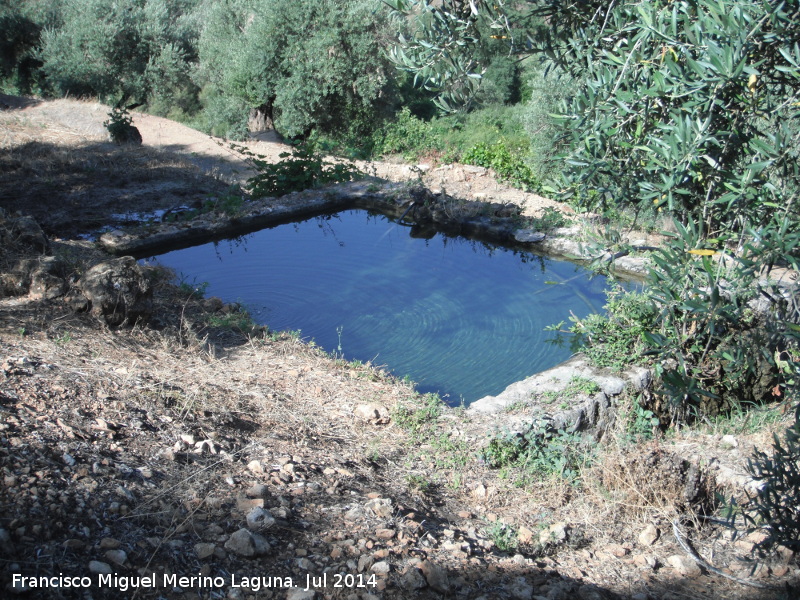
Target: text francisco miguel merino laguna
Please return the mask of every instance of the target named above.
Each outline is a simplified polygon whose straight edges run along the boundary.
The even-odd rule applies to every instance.
[[[16,588],[40,589],[45,588],[112,588],[123,592],[134,589],[163,587],[176,588],[222,588],[226,587],[245,588],[253,592],[273,588],[297,588],[293,577],[267,576],[240,576],[233,574],[225,577],[196,575],[184,576],[173,574],[154,574],[142,576],[126,576],[114,574],[99,574],[92,576],[69,576],[61,574],[57,576],[27,576],[15,573],[12,577],[12,585]],[[331,573],[326,573],[318,576],[307,574],[304,582],[306,590],[325,587],[352,588],[376,587],[376,575]]]

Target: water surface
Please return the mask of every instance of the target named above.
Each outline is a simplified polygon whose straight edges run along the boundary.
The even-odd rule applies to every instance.
[[[345,357],[385,366],[397,376],[410,376],[421,392],[439,392],[450,404],[469,403],[484,396],[500,393],[507,385],[555,365],[569,357],[571,350],[546,342],[554,335],[543,330],[546,325],[568,320],[571,312],[580,317],[602,309],[607,281],[601,277],[590,278],[587,271],[571,263],[439,235],[427,240],[410,237],[409,229],[363,211],[351,211],[263,230],[237,240],[217,242],[163,254],[157,261],[174,269],[186,282],[208,282],[207,294],[242,303],[256,320],[274,330],[300,330],[303,337]]]

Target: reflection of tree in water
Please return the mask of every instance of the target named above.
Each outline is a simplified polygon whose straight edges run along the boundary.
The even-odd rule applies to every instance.
[[[255,234],[248,234],[231,238],[227,238],[223,240],[219,240],[212,242],[213,244],[215,254],[220,262],[222,262],[222,255],[220,251],[220,247],[224,241],[228,249],[228,254],[233,255],[237,249],[241,249],[245,252],[248,252],[247,244],[248,238],[252,237]]]

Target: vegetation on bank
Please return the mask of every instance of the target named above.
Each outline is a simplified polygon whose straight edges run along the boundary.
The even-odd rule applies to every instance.
[[[645,292],[610,296],[608,315],[574,322],[570,330],[586,339],[591,357],[618,368],[621,355],[653,365],[659,383],[641,410],[657,415],[663,427],[714,417],[747,405],[783,400],[797,405],[800,370],[800,311],[795,293],[778,281],[777,269],[800,267],[800,165],[800,7],[796,1],[698,0],[611,3],[595,0],[576,5],[538,0],[517,3],[410,0],[288,3],[277,0],[155,0],[65,0],[48,6],[32,1],[0,3],[3,91],[52,95],[94,95],[120,108],[136,104],[230,138],[245,136],[249,120],[276,128],[281,134],[352,156],[391,154],[465,161],[493,168],[502,178],[524,188],[545,191],[584,211],[631,215],[631,227],[666,219],[675,222],[665,246],[652,253],[653,264]],[[775,538],[789,544],[800,532],[797,496],[800,452],[800,406],[793,427],[775,441],[775,456],[753,455],[752,473],[769,483],[745,512],[771,525]],[[253,185],[268,194],[274,177],[303,178],[293,156]],[[496,446],[492,460],[533,459],[529,440],[521,447]],[[621,235],[614,246],[598,239],[599,251],[629,252]]]

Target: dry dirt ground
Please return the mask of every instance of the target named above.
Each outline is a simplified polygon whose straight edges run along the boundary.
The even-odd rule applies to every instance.
[[[238,598],[386,600],[420,598],[555,600],[613,598],[677,600],[699,598],[796,599],[798,559],[786,550],[763,558],[752,548],[759,536],[741,537],[696,513],[714,508],[713,492],[740,495],[744,463],[754,444],[767,448],[770,434],[788,421],[777,409],[764,413],[765,426],[752,427],[752,416],[637,446],[626,444],[623,429],[572,482],[510,468],[490,469],[480,455],[497,424],[438,407],[372,365],[346,364],[287,334],[229,327],[236,308],[173,286],[166,275],[156,280],[154,317],[148,322],[114,331],[58,300],[0,297],[0,589],[4,598]],[[53,102],[3,97],[0,115],[0,208],[34,215],[51,238],[52,252],[67,261],[75,277],[105,257],[78,235],[121,220],[120,214],[165,210],[227,193],[228,186],[246,175],[247,164],[218,141],[165,119],[136,114],[144,146],[124,149],[107,143],[102,123],[109,108],[94,103],[63,100]],[[449,194],[521,201],[533,213],[552,202],[501,187],[487,174],[456,166],[426,174],[428,185],[445,185]],[[707,474],[707,495],[687,507],[681,478],[675,475],[676,451]],[[761,587],[744,586],[697,565],[675,539],[672,520],[706,562]],[[275,142],[252,141],[250,149],[274,158],[286,148]],[[411,171],[405,165],[375,165],[376,173],[398,178]]]

